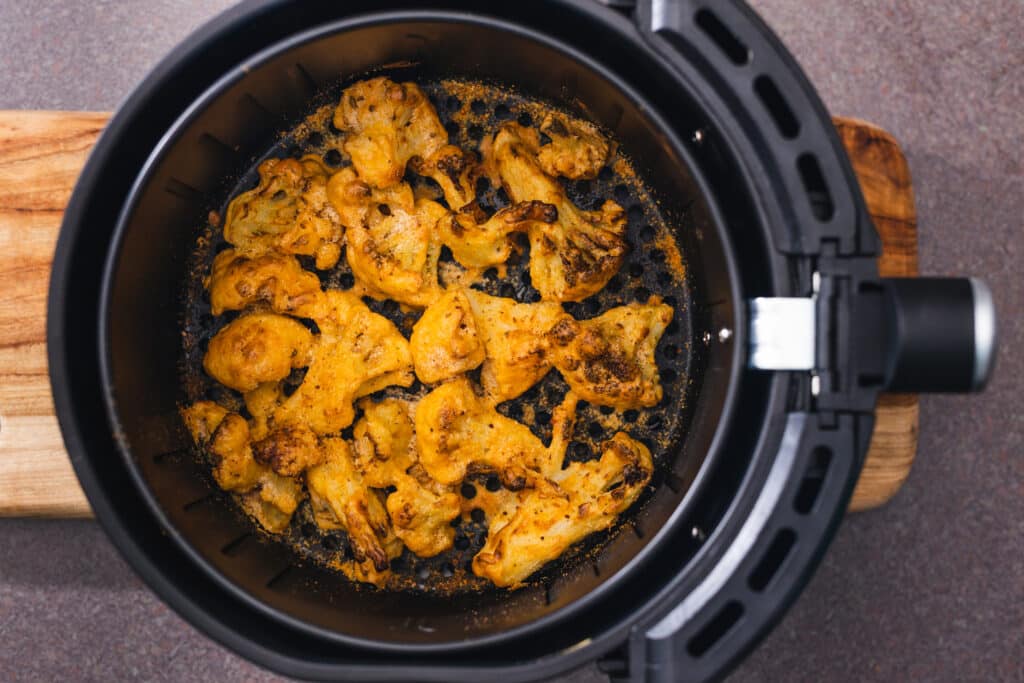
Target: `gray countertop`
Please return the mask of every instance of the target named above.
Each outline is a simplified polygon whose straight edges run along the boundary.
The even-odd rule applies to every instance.
[[[1001,318],[1002,352],[995,378],[984,396],[925,397],[922,401],[920,454],[904,490],[884,509],[848,517],[809,587],[774,631],[729,680],[734,681],[1024,681],[1024,418],[1021,413],[1024,271],[1020,264],[1024,223],[1024,7],[1022,0],[758,0],[753,3],[796,55],[833,113],[866,118],[892,131],[905,147],[914,177],[920,226],[922,272],[935,275],[976,274],[991,282]],[[1,520],[0,529],[0,680],[279,680],[200,635],[155,598],[120,559],[95,523],[82,521]],[[231,3],[226,0],[42,1],[0,0],[0,108],[111,110],[156,61],[200,23]],[[597,681],[603,678],[589,666],[562,680]]]

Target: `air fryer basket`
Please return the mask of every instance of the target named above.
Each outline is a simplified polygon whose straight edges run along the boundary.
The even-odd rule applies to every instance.
[[[73,463],[98,518],[126,558],[164,599],[207,633],[256,661],[298,677],[367,680],[472,680],[499,672],[511,681],[544,677],[597,657],[614,677],[664,681],[716,676],[736,661],[779,616],[805,583],[842,515],[870,437],[874,399],[895,373],[884,353],[855,342],[864,320],[884,331],[883,299],[906,297],[878,280],[874,262],[877,240],[827,114],[789,56],[753,14],[739,2],[623,2],[618,12],[590,0],[489,4],[445,0],[434,4],[260,0],[222,15],[171,57],[126,101],[96,147],[70,202],[54,262],[49,319],[50,365],[58,414]],[[597,572],[584,562],[554,580],[515,592],[466,593],[450,597],[368,591],[296,558],[286,547],[255,535],[222,495],[215,495],[192,454],[177,412],[182,287],[197,232],[215,198],[309,110],[311,99],[331,85],[380,68],[409,67],[428,77],[455,75],[507,83],[595,120],[616,134],[673,227],[688,267],[690,370],[685,437],[666,461],[663,481],[635,520],[638,532],[618,534],[601,552]],[[748,302],[760,297],[801,297],[817,312],[816,361],[811,372],[764,372],[748,367]]]
[[[699,388],[706,343],[693,330],[692,316],[706,317],[706,305],[693,299],[675,235],[692,235],[697,226],[688,211],[673,216],[671,232],[659,207],[634,172],[621,149],[617,149],[595,178],[565,183],[569,198],[579,207],[594,209],[611,197],[625,210],[628,251],[618,272],[600,292],[581,301],[564,303],[565,310],[579,320],[592,318],[618,305],[646,302],[655,293],[675,311],[656,348],[663,398],[656,407],[621,410],[579,402],[567,452],[568,462],[585,462],[600,457],[602,445],[621,429],[648,446],[656,466],[648,492],[655,492],[665,485],[677,495],[683,494],[701,461],[676,464]],[[539,124],[553,108],[508,83],[444,78],[422,63],[374,71],[399,82],[414,80],[434,104],[452,144],[476,150],[484,137],[510,119],[527,126]],[[183,298],[182,335],[185,345],[179,380],[185,405],[204,398],[240,407],[242,398],[207,375],[202,362],[210,338],[239,312],[213,317],[203,283],[216,253],[229,247],[218,221],[232,198],[257,185],[259,159],[247,169],[228,197],[220,198],[212,215],[218,222],[203,229]],[[453,547],[427,559],[407,551],[391,562],[390,589],[443,593],[495,590],[487,580],[472,574],[472,560],[486,541],[488,527],[481,501],[503,488],[497,475],[472,475],[460,491],[466,511],[457,521]],[[529,579],[552,602],[572,576],[588,570],[598,577],[606,572],[603,548],[616,542],[625,549],[622,533],[645,537],[649,493],[644,493],[611,530],[591,535]],[[275,135],[266,158],[320,156],[329,167],[340,168],[347,161],[339,151],[342,139],[328,120],[350,78],[311,97],[313,113],[286,135]],[[550,372],[521,396],[498,405],[498,411],[527,425],[544,444],[552,440],[552,416],[570,388],[558,372]],[[301,559],[329,565],[352,558],[351,545],[345,531],[325,532],[316,525],[309,503],[299,506],[287,531],[276,539],[292,546]],[[489,294],[530,303],[541,299],[530,278],[529,242],[521,234],[520,250],[502,269],[489,269],[471,286]],[[407,336],[421,314],[392,302],[365,299],[372,310],[392,321]],[[477,184],[477,202],[489,215],[510,204],[501,186],[482,178]],[[354,285],[354,275],[344,259],[333,268],[318,273],[323,287],[347,289]],[[417,381],[410,388],[388,387],[377,395],[417,400],[430,390]],[[411,172],[405,175],[414,192],[436,192],[433,183]],[[255,527],[227,543],[234,554],[258,535]],[[300,369],[284,381],[289,388],[296,388],[306,373]],[[453,263],[453,256],[442,248],[440,263]],[[478,371],[469,376],[479,383]],[[363,412],[357,407],[355,423]]]
[[[282,126],[302,120],[326,88],[337,94],[339,75],[358,76],[376,71],[379,65],[410,62],[412,66],[390,72],[393,77],[426,81],[450,75],[486,79],[571,108],[611,129],[624,144],[654,191],[686,256],[697,300],[677,302],[676,318],[688,337],[677,341],[703,364],[706,346],[701,338],[710,327],[708,302],[731,308],[734,296],[721,277],[709,281],[705,273],[727,273],[723,249],[698,188],[688,173],[689,164],[658,138],[664,126],[644,112],[651,109],[585,64],[535,40],[478,24],[405,21],[338,32],[323,30],[252,60],[241,79],[210,92],[186,119],[173,128],[136,190],[136,200],[126,207],[120,228],[121,246],[110,267],[107,341],[112,414],[119,420],[138,471],[158,510],[215,572],[266,606],[336,634],[389,643],[459,643],[501,633],[557,612],[611,580],[649,544],[680,503],[703,460],[708,438],[692,431],[715,429],[723,395],[704,397],[701,367],[688,368],[689,352],[674,361],[674,372],[689,376],[687,403],[701,404],[706,420],[690,429],[690,436],[671,445],[657,479],[662,482],[633,524],[634,533],[618,534],[594,561],[570,568],[553,583],[532,585],[514,592],[500,590],[436,596],[428,592],[394,594],[369,590],[287,552],[280,543],[253,533],[249,522],[233,512],[230,498],[211,489],[175,411],[181,397],[174,345],[180,344],[183,264],[211,200],[277,143]],[[684,398],[670,384],[668,410],[681,412]],[[638,242],[643,222],[635,221],[628,237]],[[643,267],[644,254],[635,252],[629,263]],[[654,250],[653,244],[637,243],[636,252]],[[708,233],[701,243],[694,238],[698,230]],[[172,260],[166,252],[171,244],[177,252]],[[407,619],[416,619],[417,628],[407,628]]]

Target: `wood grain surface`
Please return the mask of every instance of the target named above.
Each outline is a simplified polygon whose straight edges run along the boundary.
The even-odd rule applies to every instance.
[[[0,515],[90,516],[91,512],[67,458],[54,412],[48,376],[45,342],[46,302],[51,259],[64,208],[88,153],[108,118],[107,114],[58,112],[0,112],[0,287],[3,293],[0,302]]]
[[[48,376],[45,343],[46,300],[51,259],[64,208],[90,148],[110,115],[104,113],[0,111],[0,287],[4,293],[0,301],[0,516],[88,517],[92,514],[67,457],[54,413]],[[836,126],[848,150],[885,248],[879,264],[883,275],[917,275],[916,221],[909,170],[897,143],[887,132],[867,123],[850,119],[835,119]],[[850,507],[853,511],[879,506],[893,496],[908,475],[916,451],[918,428],[918,402],[914,395],[889,395],[882,398],[867,460]]]
[[[886,131],[869,123],[855,119],[835,118],[834,122],[861,186],[867,206],[882,239],[883,252],[877,264],[882,277],[905,277],[918,275],[918,249],[916,211],[909,167],[897,141]],[[909,473],[917,450],[919,422],[919,405],[917,394],[887,394],[881,396],[876,411],[876,423],[865,464],[851,500],[850,509],[856,511],[881,506],[899,490]]]

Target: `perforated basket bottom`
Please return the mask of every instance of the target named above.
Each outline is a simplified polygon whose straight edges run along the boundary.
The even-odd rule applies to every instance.
[[[664,485],[671,455],[681,444],[692,340],[690,292],[681,255],[672,231],[686,230],[686,225],[668,225],[621,146],[618,142],[617,153],[594,181],[566,181],[568,196],[582,209],[597,209],[609,197],[627,209],[629,252],[620,270],[601,292],[581,302],[565,304],[565,310],[578,319],[594,318],[610,308],[632,302],[645,302],[653,293],[675,308],[674,318],[656,349],[664,398],[658,406],[649,409],[620,411],[581,402],[567,460],[585,461],[598,457],[600,444],[622,429],[649,447],[657,465],[649,489],[610,531],[591,535],[531,577],[530,583],[547,582],[571,564],[592,560],[612,536],[623,531],[656,487]],[[476,151],[482,138],[512,118],[527,126],[540,124],[545,112],[565,110],[527,97],[507,85],[452,79],[415,80],[430,97],[447,129],[451,143]],[[499,590],[471,572],[471,560],[486,541],[487,527],[482,508],[473,506],[473,499],[501,489],[497,477],[470,478],[461,488],[468,513],[452,522],[456,529],[454,549],[427,560],[406,551],[392,562],[391,590],[450,592]],[[202,281],[216,253],[228,246],[214,225],[207,225],[195,253],[184,301],[184,343],[181,367],[184,402],[211,399],[245,414],[241,395],[212,381],[202,370],[202,358],[210,337],[238,313],[212,317]],[[263,158],[318,154],[334,169],[348,165],[337,130],[329,123],[333,104],[323,104],[252,165],[231,191],[218,202],[221,216],[231,198],[257,185],[259,163]],[[308,501],[299,507],[287,532],[275,538],[291,546],[301,559],[330,566],[353,557],[345,532],[322,532],[314,523]],[[551,443],[551,415],[569,388],[555,369],[518,399],[497,406],[500,412],[527,425],[545,443]],[[523,239],[521,252],[509,261],[505,278],[492,268],[473,286],[493,295],[513,298],[521,303],[541,300],[529,281],[529,244]],[[381,302],[366,298],[368,307],[393,321],[407,337],[420,313],[404,311],[393,301]],[[318,274],[325,288],[349,288],[354,282],[345,257],[330,271],[315,271],[310,258],[303,265]],[[504,191],[482,179],[478,187],[479,202],[488,214],[509,204]],[[376,395],[415,398],[430,390],[418,382],[408,389],[391,387]],[[441,196],[435,182],[409,173],[405,179],[415,186],[430,186]],[[285,385],[297,387],[304,371],[295,371]],[[452,262],[450,252],[443,250],[442,262]],[[341,434],[351,438],[351,427]]]

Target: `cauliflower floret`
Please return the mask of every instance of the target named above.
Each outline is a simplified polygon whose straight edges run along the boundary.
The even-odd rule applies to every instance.
[[[276,251],[281,253],[315,256],[317,269],[328,269],[334,266],[340,257],[343,229],[336,212],[327,199],[326,188],[330,171],[317,156],[308,155],[299,159],[269,159],[261,163],[258,170],[260,181],[257,187],[236,197],[228,206],[224,228],[224,237],[241,255],[252,258]]]
[[[287,317],[271,313],[253,313],[238,318],[219,330],[210,341],[203,363],[207,373],[221,384],[242,392],[253,391],[262,383],[280,380],[288,376],[292,369],[309,365],[314,340],[311,332],[299,322]]]
[[[551,176],[560,176],[572,179],[594,179],[610,157],[611,146],[594,124],[577,119],[571,119],[548,113],[540,125],[540,131],[550,137],[551,143],[540,148],[538,158],[541,168]]]
[[[484,146],[487,166],[498,176],[513,203],[534,200],[556,206],[558,217],[555,223],[533,222],[529,228],[531,281],[544,299],[556,301],[579,301],[601,290],[618,270],[626,253],[625,233],[626,222],[624,209],[612,200],[606,200],[599,211],[582,211],[570,201],[561,185],[543,170],[538,160],[539,138],[536,130],[507,122]]]
[[[433,107],[418,86],[413,83],[395,83],[384,76],[359,82],[345,89],[334,115],[334,125],[347,135],[344,147],[360,177],[375,187],[385,188],[400,182],[405,172],[406,165],[412,157],[429,158],[448,143],[448,136]]]

